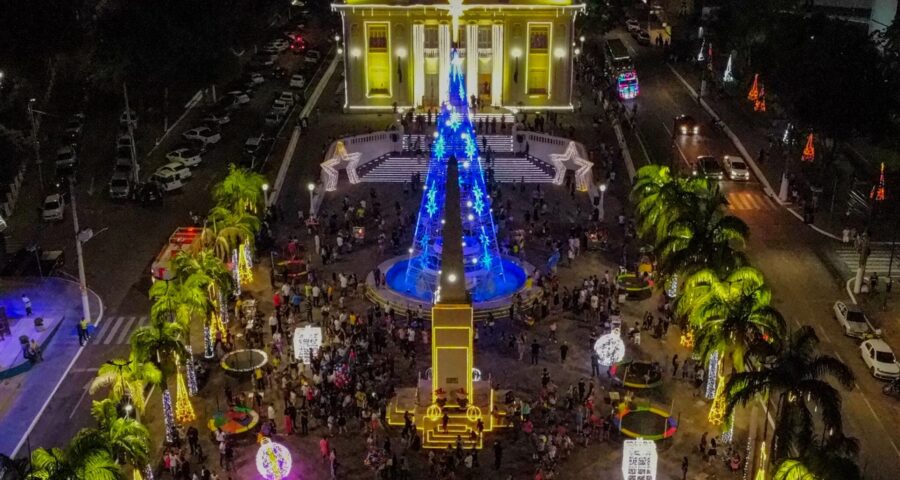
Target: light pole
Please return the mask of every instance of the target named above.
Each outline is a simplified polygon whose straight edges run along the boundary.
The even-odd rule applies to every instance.
[[[76,197],[73,178],[69,177],[69,182],[70,196],[76,244],[76,250],[79,280],[79,286],[81,295],[83,318],[88,321],[91,319],[90,308],[87,290],[85,270],[83,258],[83,251],[82,244],[88,241],[94,235],[91,229],[80,230],[77,213]]]
[[[314,215],[314,199],[315,185],[312,181],[307,184],[307,188],[309,192],[310,200],[310,207],[309,211],[310,215]]]
[[[511,55],[514,59],[515,62],[514,73],[513,77],[514,83],[518,84],[519,70],[519,59],[522,54],[522,50],[517,47],[511,50]]]
[[[38,171],[40,187],[43,192],[44,188],[42,170],[42,163],[40,155],[40,148],[38,138],[38,123],[36,119],[35,113],[39,113],[34,110],[33,105],[36,101],[36,98],[31,98],[28,103],[27,107],[32,130],[32,140],[35,158],[35,163]]]
[[[600,195],[599,208],[598,220],[603,222],[605,214],[604,210],[605,192],[607,189],[607,184],[601,183],[599,186]]]
[[[270,188],[269,184],[268,183],[264,183],[261,187],[264,197],[264,205],[267,209],[270,205],[270,201],[268,192]]]

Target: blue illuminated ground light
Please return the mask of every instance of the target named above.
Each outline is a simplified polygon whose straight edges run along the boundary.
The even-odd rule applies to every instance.
[[[445,190],[448,159],[455,156],[459,169],[460,207],[463,234],[462,242],[467,287],[476,302],[509,295],[524,284],[525,274],[519,266],[500,257],[496,228],[492,215],[490,195],[485,181],[478,146],[478,141],[468,109],[468,99],[459,54],[454,48],[451,52],[451,66],[449,74],[449,101],[443,103],[436,122],[437,129],[431,148],[431,155],[416,224],[415,234],[407,259],[397,264],[386,273],[388,285],[396,291],[420,299],[431,300],[439,282],[443,236]]]

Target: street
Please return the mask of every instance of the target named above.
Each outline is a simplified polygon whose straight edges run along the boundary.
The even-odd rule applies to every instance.
[[[722,188],[728,203],[728,210],[749,224],[751,234],[747,250],[752,263],[763,271],[774,293],[775,305],[784,315],[791,329],[807,324],[815,327],[823,353],[832,353],[854,370],[858,386],[851,392],[844,392],[844,421],[846,433],[859,439],[861,448],[861,468],[874,478],[894,478],[892,473],[900,469],[900,406],[895,399],[881,394],[883,382],[873,378],[865,368],[859,354],[858,341],[844,336],[832,313],[832,305],[837,300],[849,301],[844,273],[828,261],[825,252],[838,248],[838,243],[813,231],[766,194],[757,178],[746,182],[722,181]],[[627,33],[619,32],[612,34],[622,39],[635,54],[635,64],[641,84],[641,92],[637,100],[637,133],[647,152],[631,152],[639,167],[648,161],[673,165],[680,171],[689,171],[688,162],[694,161],[698,155],[738,155],[737,150],[725,134],[711,128],[709,116],[668,67],[658,50],[637,45]],[[692,115],[702,127],[700,136],[678,136],[673,149],[671,130],[674,117],[682,114]],[[882,313],[880,325],[889,344],[897,348],[898,332]],[[878,321],[880,312],[867,312]],[[691,67],[679,64],[677,68]]]

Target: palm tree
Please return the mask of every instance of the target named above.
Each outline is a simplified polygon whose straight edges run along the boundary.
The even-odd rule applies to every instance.
[[[262,186],[266,184],[266,179],[263,175],[236,166],[232,163],[229,167],[229,172],[225,179],[213,187],[213,196],[218,206],[226,208],[236,213],[256,213],[259,207],[263,205],[265,193]]]
[[[159,369],[162,375],[159,382],[164,398],[171,398],[167,379],[169,375],[177,369],[176,358],[187,358],[187,348],[184,342],[185,333],[187,326],[181,323],[159,319],[153,319],[149,325],[139,328],[133,332],[130,339],[132,352],[135,357],[141,361],[148,361],[154,363]],[[171,418],[167,416],[166,423],[166,429],[171,427]]]
[[[206,227],[203,232],[204,244],[214,249],[219,258],[228,259],[231,252],[245,242],[253,244],[255,235],[259,232],[261,225],[259,218],[252,214],[242,211],[234,211],[220,206],[212,209],[209,214]]]
[[[174,259],[173,263],[177,277],[186,278],[198,273],[201,274],[210,280],[220,292],[228,292],[232,288],[233,278],[225,263],[211,251],[206,249],[202,249],[192,253],[185,251],[180,252]]]
[[[854,380],[853,372],[838,359],[829,355],[821,355],[816,351],[819,340],[811,326],[805,326],[780,341],[777,351],[767,363],[756,370],[735,373],[730,376],[725,387],[726,403],[726,416],[731,415],[736,405],[745,405],[758,396],[765,398],[771,393],[777,395],[778,412],[773,445],[773,460],[785,459],[792,448],[800,451],[813,435],[813,418],[810,406],[814,405],[821,418],[825,431],[835,435],[842,433],[841,397],[839,391],[822,377],[828,375],[837,380],[839,384],[848,389],[852,387]]]
[[[855,460],[860,450],[856,439],[837,434],[823,441],[813,438],[799,457],[785,459],[778,466],[774,475],[774,480],[862,480],[862,473]]]
[[[28,480],[122,480],[124,476],[121,468],[107,448],[97,442],[96,437],[78,432],[65,448],[54,448],[50,449],[38,448],[31,455],[32,471],[28,476]]]
[[[808,469],[802,462],[801,460],[790,458],[782,461],[778,466],[773,476],[773,480],[823,480],[812,473]]]
[[[136,419],[128,417],[119,417],[114,405],[108,400],[93,402],[91,412],[98,424],[98,429],[83,429],[80,434],[93,436],[96,441],[105,446],[113,457],[122,464],[128,464],[138,468],[148,463],[150,452],[150,435],[148,429]]]
[[[639,169],[631,193],[631,198],[635,206],[638,233],[645,240],[655,242],[664,238],[669,225],[691,209],[698,196],[706,196],[714,189],[708,179],[696,177],[683,178],[673,175],[668,166],[648,165]]]
[[[722,355],[729,355],[734,369],[744,371],[747,366],[746,354],[765,342],[780,341],[784,334],[785,322],[780,312],[771,305],[772,296],[771,291],[765,283],[762,272],[752,267],[740,267],[721,280],[712,269],[701,270],[688,277],[681,294],[676,302],[676,311],[680,317],[686,318],[695,332],[695,351],[699,352],[705,361],[716,350]]]
[[[144,388],[148,385],[155,385],[160,383],[162,374],[158,367],[150,362],[141,362],[132,353],[127,361],[123,359],[116,359],[108,361],[101,365],[94,380],[90,386],[90,393],[95,394],[99,389],[110,387],[109,398],[115,403],[119,403],[126,394],[130,398],[130,402],[139,414],[144,413]]]
[[[150,288],[149,296],[153,303],[151,307],[151,318],[161,320],[178,322],[185,326],[187,330],[194,313],[206,313],[209,306],[209,300],[207,295],[206,286],[211,280],[202,273],[196,272],[186,277],[178,276],[175,280],[155,282]]]
[[[746,256],[733,246],[743,246],[749,234],[749,227],[740,219],[723,213],[721,207],[723,201],[721,195],[717,190],[707,196],[697,195],[689,210],[670,223],[664,237],[659,240],[660,269],[666,274],[688,275],[703,268],[710,268],[719,273],[726,273],[739,266],[747,264]]]

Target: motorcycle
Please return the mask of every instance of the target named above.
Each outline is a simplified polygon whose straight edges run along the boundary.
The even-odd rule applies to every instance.
[[[900,398],[900,379],[895,379],[889,383],[882,388],[882,392],[886,395]]]

